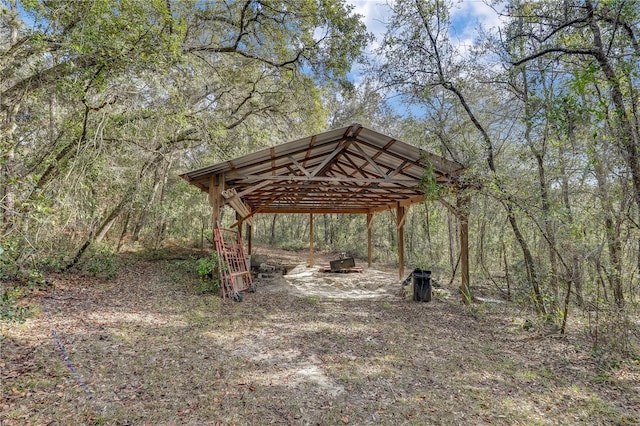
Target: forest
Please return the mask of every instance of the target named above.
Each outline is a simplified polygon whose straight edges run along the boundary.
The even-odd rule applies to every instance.
[[[212,249],[211,211],[205,195],[179,177],[182,173],[333,128],[357,123],[464,165],[469,181],[478,182],[469,190],[470,291],[487,291],[530,314],[534,325],[564,332],[569,323],[586,342],[591,355],[638,364],[640,345],[640,3],[628,0],[486,1],[499,17],[494,27],[456,20],[455,10],[465,4],[450,0],[396,0],[386,4],[385,32],[376,38],[346,0],[71,0],[1,0],[0,7],[0,322],[26,318],[33,295],[52,286],[50,277],[79,270],[115,276],[127,253],[139,252],[151,257],[179,248]],[[459,282],[459,225],[454,214],[439,202],[439,188],[433,188],[429,200],[409,208],[405,224],[405,259],[409,266],[427,265],[446,282]],[[366,218],[361,215],[322,214],[314,219],[315,250],[348,253],[366,259]],[[292,251],[309,248],[309,215],[255,215],[253,231],[254,244]],[[378,214],[374,230],[373,262],[397,266],[396,224],[393,215]],[[342,413],[333,420],[347,424],[358,415]],[[625,417],[617,424],[632,424],[638,417]],[[234,221],[227,210],[222,219]]]

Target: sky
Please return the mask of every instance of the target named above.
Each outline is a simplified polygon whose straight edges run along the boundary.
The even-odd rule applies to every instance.
[[[459,40],[460,43],[470,44],[473,40],[475,31],[479,23],[488,28],[495,27],[500,23],[500,16],[483,0],[462,0],[458,2],[454,1],[455,4],[452,16],[456,34],[452,34],[453,38]],[[381,39],[385,31],[386,20],[390,13],[389,3],[393,3],[393,0],[347,0],[347,3],[354,6],[354,12],[362,16],[365,23],[369,31],[374,34],[376,40],[370,50],[378,46]]]
[[[453,43],[458,44],[461,52],[468,50],[473,44],[479,24],[488,29],[497,27],[500,23],[500,17],[496,11],[486,4],[489,0],[452,0],[455,4],[452,13],[453,30],[450,36]],[[389,5],[395,0],[347,0],[346,2],[354,7],[353,12],[362,16],[362,20],[366,24],[368,31],[374,35],[375,39],[366,50],[370,56],[380,44],[386,29],[386,25],[391,13]],[[402,104],[401,100],[391,95],[390,105],[397,112],[404,115],[407,111]],[[361,66],[356,63],[349,76],[356,85],[361,81]],[[420,115],[419,111],[414,107],[408,107],[412,114]]]

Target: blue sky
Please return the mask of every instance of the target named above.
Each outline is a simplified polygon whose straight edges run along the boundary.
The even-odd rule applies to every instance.
[[[454,6],[452,12],[453,31],[450,35],[453,43],[458,45],[460,51],[464,52],[473,44],[479,24],[487,29],[496,28],[500,23],[501,18],[496,11],[486,4],[486,0],[463,0],[459,1],[453,0]],[[386,24],[391,13],[390,6],[395,0],[347,0],[347,3],[354,6],[354,12],[360,15],[367,27],[368,31],[372,33],[376,39],[367,49],[369,55],[379,46],[386,29]],[[403,107],[400,99],[394,97],[389,101],[392,108],[404,116],[408,111]],[[355,65],[350,75],[356,85],[360,82],[361,65]],[[409,111],[413,114],[421,115],[419,110],[410,106]]]
[[[486,4],[485,0],[464,0],[458,1],[454,0],[454,6],[452,16],[456,34],[452,34],[452,38],[468,44],[473,40],[475,31],[479,23],[488,28],[495,27],[500,23],[500,17],[491,7]],[[393,0],[347,0],[347,3],[354,6],[354,12],[362,16],[368,30],[374,34],[377,40],[373,47],[376,47],[384,34],[386,22],[390,12],[389,4],[393,4]]]

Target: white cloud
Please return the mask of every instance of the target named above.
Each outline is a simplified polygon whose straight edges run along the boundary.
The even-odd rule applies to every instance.
[[[477,37],[477,30],[481,25],[485,30],[496,29],[502,22],[502,17],[490,6],[483,0],[464,0],[454,6],[451,13],[453,27],[451,33],[452,40],[455,44],[456,41],[462,45],[462,50],[468,49]]]
[[[463,50],[467,50],[476,37],[476,30],[480,24],[487,29],[494,28],[501,24],[503,18],[484,0],[462,0],[453,4],[452,12],[453,29],[451,35],[453,42],[463,44]],[[386,24],[390,16],[391,10],[390,5],[394,4],[394,0],[347,0],[348,4],[354,6],[353,11],[361,16],[369,32],[373,33],[376,39],[367,50],[372,51],[379,46],[386,29]]]
[[[370,45],[368,49],[371,52],[379,46],[386,29],[386,24],[391,12],[390,6],[388,5],[394,3],[383,0],[348,0],[347,3],[354,6],[353,12],[362,16],[361,20],[365,23],[368,31],[374,35],[375,39]]]

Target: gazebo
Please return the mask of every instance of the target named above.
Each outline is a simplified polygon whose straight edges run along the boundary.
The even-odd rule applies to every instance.
[[[212,221],[214,228],[219,220],[220,208],[226,204],[236,211],[237,222],[233,225],[241,229],[243,224],[247,224],[248,250],[251,254],[252,216],[261,213],[293,213],[310,215],[309,263],[313,267],[313,214],[329,213],[364,214],[367,220],[368,263],[371,267],[372,249],[372,229],[374,214],[395,209],[398,247],[399,278],[404,277],[404,223],[409,206],[427,199],[423,189],[425,181],[451,189],[454,193],[463,188],[461,180],[464,167],[460,164],[359,125],[358,123],[309,136],[186,173],[180,176],[208,194],[212,212]],[[458,217],[460,238],[461,288],[464,300],[468,294],[469,272],[467,211],[470,197],[458,194],[455,205],[438,196],[439,201]]]

